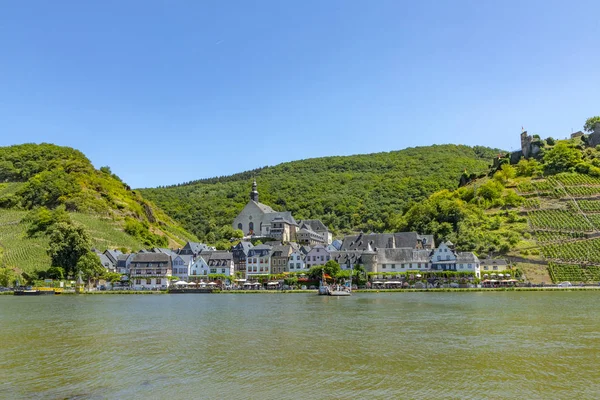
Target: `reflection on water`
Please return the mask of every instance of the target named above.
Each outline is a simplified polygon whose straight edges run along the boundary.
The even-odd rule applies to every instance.
[[[291,398],[316,399],[337,397],[412,398],[442,397],[447,398],[596,398],[600,393],[600,374],[596,366],[600,351],[600,307],[596,293],[576,292],[498,292],[490,293],[393,293],[361,294],[340,298],[302,294],[288,295],[110,295],[100,296],[0,297],[0,398],[171,398],[243,398],[272,399]]]

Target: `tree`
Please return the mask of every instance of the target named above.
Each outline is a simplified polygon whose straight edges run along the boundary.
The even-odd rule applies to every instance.
[[[568,171],[572,168],[575,168],[578,164],[582,162],[582,155],[580,151],[564,142],[559,142],[551,149],[546,152],[543,157],[546,171],[551,174]]]
[[[600,123],[600,116],[595,116],[587,119],[584,125],[584,131],[588,132],[590,133],[594,131],[595,125]]]
[[[42,206],[30,212],[23,220],[24,222],[28,222],[27,233],[28,237],[33,237],[40,233],[49,233],[53,225],[62,222],[70,223],[71,222],[69,214],[66,211],[64,206],[59,206],[54,211],[50,211],[47,207]]]
[[[494,178],[500,182],[505,185],[509,180],[514,178],[516,175],[516,169],[510,165],[508,164],[503,164],[500,169],[495,173]]]
[[[326,274],[332,277],[334,277],[338,274],[341,269],[339,263],[338,263],[334,260],[331,260],[327,261],[323,269],[325,273]]]
[[[64,279],[65,274],[65,270],[61,267],[56,267],[54,266],[49,268],[46,272],[46,277],[49,279],[61,280]]]
[[[7,287],[11,286],[14,282],[16,278],[16,273],[15,275],[14,270],[8,267],[0,267],[0,286]]]
[[[63,267],[67,276],[74,276],[79,259],[84,255],[90,251],[91,245],[91,241],[89,236],[84,227],[78,224],[70,224],[62,222],[55,225],[50,235],[49,246],[47,252],[52,261],[52,267]]]
[[[89,250],[81,256],[78,260],[76,264],[76,270],[78,275],[81,272],[83,279],[87,279],[89,287],[89,282],[93,279],[95,279],[105,272],[105,269],[102,265],[99,257],[94,253]]]
[[[487,200],[492,200],[496,199],[500,197],[503,191],[503,185],[498,182],[491,180],[480,186],[477,190],[477,195]]]

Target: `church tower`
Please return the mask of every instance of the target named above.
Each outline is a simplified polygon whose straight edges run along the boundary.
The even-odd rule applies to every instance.
[[[259,199],[259,194],[257,190],[257,185],[256,180],[253,181],[252,190],[250,194],[250,199],[253,201],[258,203]]]

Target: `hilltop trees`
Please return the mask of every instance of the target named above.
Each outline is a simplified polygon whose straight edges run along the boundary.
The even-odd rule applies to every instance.
[[[596,124],[600,123],[600,116],[595,116],[587,119],[584,125],[584,131],[585,131],[590,133],[594,131],[594,128]]]
[[[550,174],[556,174],[556,173],[569,171],[575,168],[578,164],[582,162],[582,156],[581,151],[564,142],[559,142],[544,154],[543,160],[545,164],[545,171]]]

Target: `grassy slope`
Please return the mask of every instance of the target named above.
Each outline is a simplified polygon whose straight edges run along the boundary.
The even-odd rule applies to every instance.
[[[485,171],[492,157],[497,154],[498,150],[451,145],[440,145],[407,149],[393,152],[341,157],[327,157],[290,162],[230,176],[204,180],[173,187],[139,190],[147,198],[151,199],[176,220],[202,239],[216,228],[229,225],[247,201],[251,180],[254,176],[259,183],[260,201],[278,210],[290,210],[297,219],[320,218],[337,234],[356,230],[371,231],[381,231],[389,229],[391,217],[399,213],[412,201],[418,201],[438,190],[456,188],[461,174],[464,170],[477,173]]]
[[[63,171],[76,183],[77,190],[60,198],[58,202],[78,211],[69,213],[73,220],[84,225],[91,235],[94,247],[100,249],[124,247],[131,250],[138,250],[146,246],[139,239],[124,233],[125,218],[133,218],[148,224],[152,232],[167,237],[170,247],[179,247],[188,240],[197,240],[196,236],[189,233],[152,203],[142,197],[140,193],[131,190],[115,176],[95,169],[84,155],[73,149],[46,144],[38,145],[28,144],[0,148],[0,173],[7,174],[6,162],[10,163],[9,179],[20,180],[0,183],[0,201],[11,199],[9,208],[0,208],[0,265],[6,265],[24,270],[43,269],[49,267],[49,259],[46,254],[47,237],[27,238],[25,234],[26,225],[19,222],[27,213],[27,209],[35,206],[24,202],[22,192],[33,181],[43,173]]]

